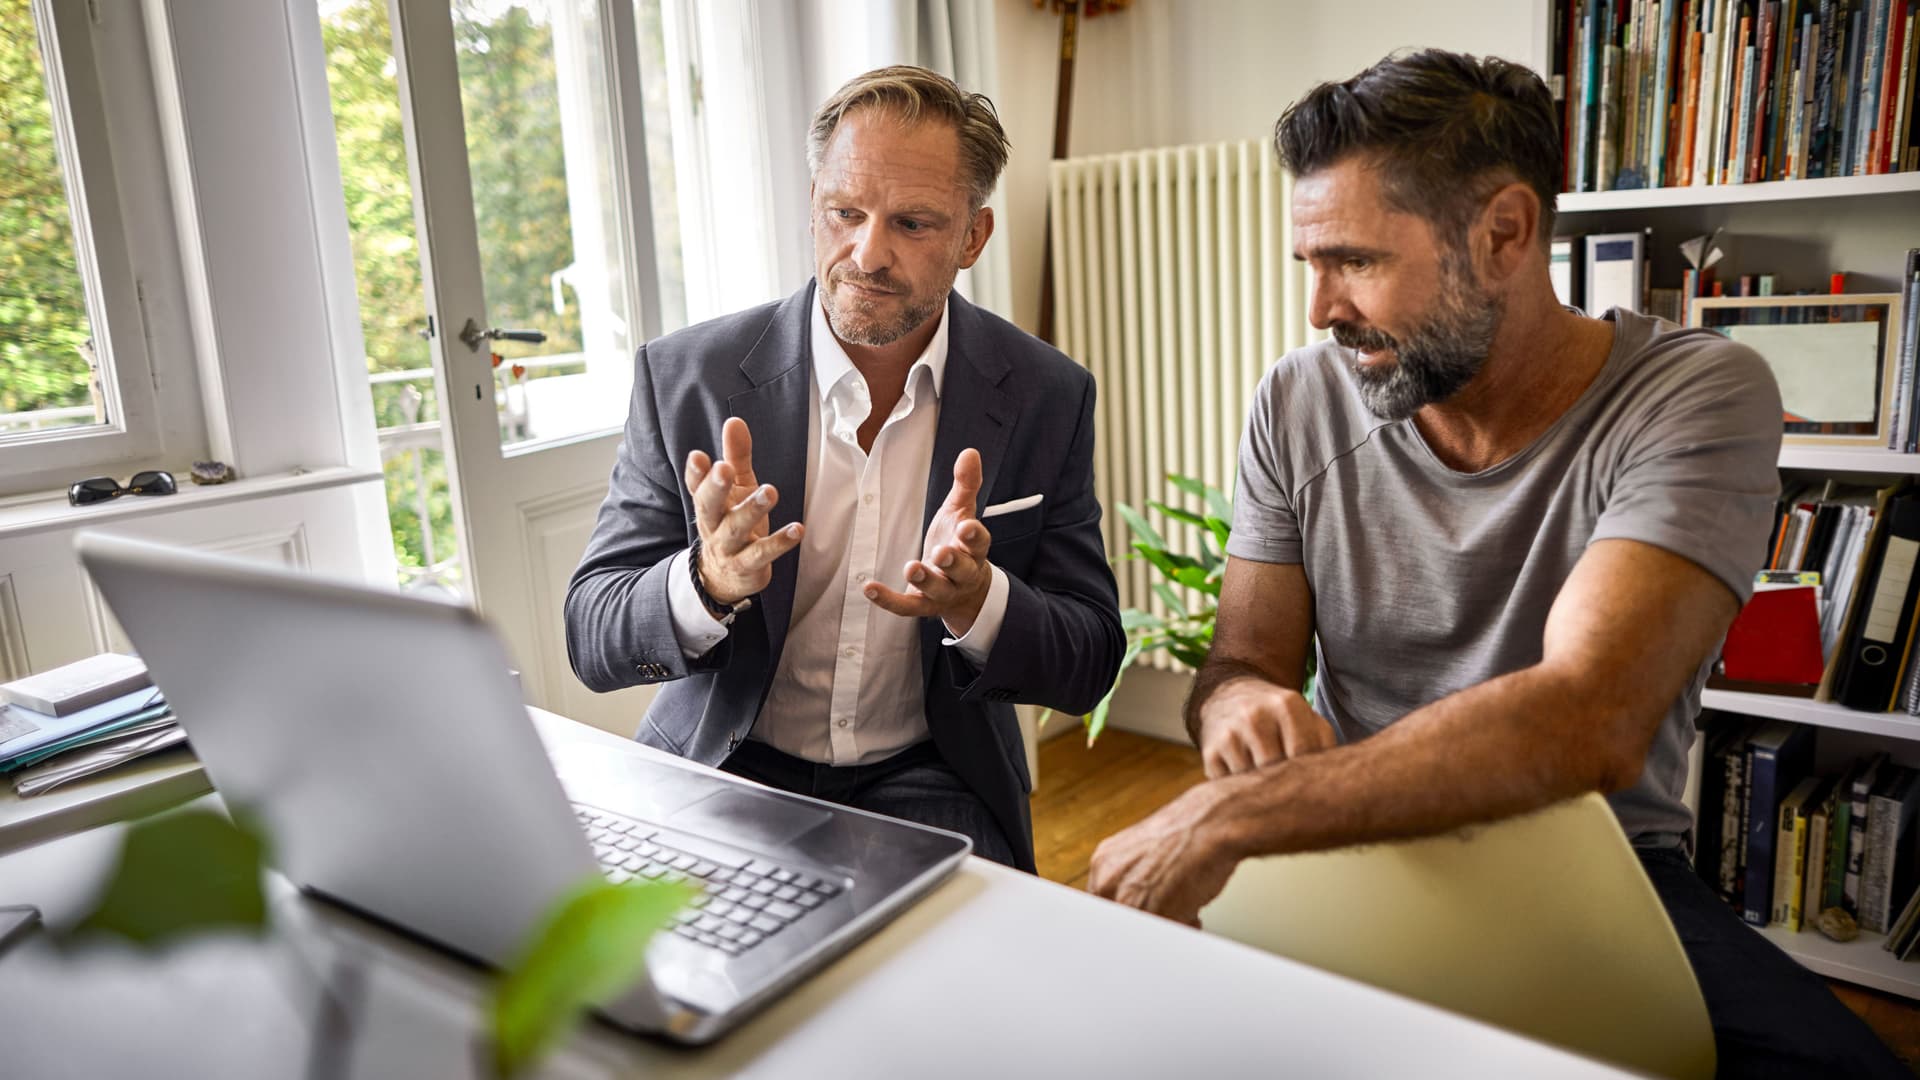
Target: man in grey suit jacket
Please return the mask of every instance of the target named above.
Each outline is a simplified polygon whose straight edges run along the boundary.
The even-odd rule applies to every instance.
[[[817,279],[786,300],[685,329],[639,350],[628,428],[593,537],[568,589],[567,636],[575,673],[596,691],[664,681],[639,729],[638,740],[775,786],[966,833],[981,855],[1031,871],[1030,781],[1012,704],[1027,701],[1073,714],[1088,711],[1113,683],[1125,647],[1092,484],[1094,384],[1087,373],[1055,350],[950,292],[957,271],[975,262],[994,224],[985,202],[1006,159],[1006,142],[990,103],[921,68],[888,68],[853,79],[819,110],[809,137]]]

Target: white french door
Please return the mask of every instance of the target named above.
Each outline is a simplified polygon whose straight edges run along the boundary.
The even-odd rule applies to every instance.
[[[628,0],[390,0],[399,82],[452,498],[468,580],[476,604],[506,638],[530,702],[624,734],[633,730],[650,690],[594,696],[574,679],[567,664],[562,615],[565,588],[604,495],[628,402],[635,347],[663,329],[662,290],[653,234],[635,4]]]

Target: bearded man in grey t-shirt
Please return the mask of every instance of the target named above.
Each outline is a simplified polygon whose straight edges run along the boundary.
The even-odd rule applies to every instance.
[[[1562,157],[1552,101],[1538,77],[1520,66],[1432,51],[1386,60],[1344,83],[1321,85],[1288,110],[1275,131],[1280,160],[1293,174],[1294,250],[1315,275],[1311,321],[1334,339],[1285,355],[1260,384],[1241,447],[1236,511],[1211,655],[1197,677],[1186,715],[1210,779],[1099,847],[1090,874],[1093,892],[1191,923],[1244,857],[1424,836],[1531,811],[1588,791],[1605,791],[1686,946],[1714,1024],[1722,1075],[1900,1075],[1900,1065],[1819,981],[1750,929],[1688,867],[1691,817],[1681,799],[1705,670],[1761,567],[1778,480],[1781,400],[1764,360],[1742,345],[1617,309],[1592,319],[1557,302],[1546,266]],[[1308,647],[1319,660],[1312,701],[1300,695]]]

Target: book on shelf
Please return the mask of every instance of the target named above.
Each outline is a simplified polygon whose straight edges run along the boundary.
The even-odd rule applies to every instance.
[[[1917,932],[1920,928],[1916,923],[1920,918],[1920,888],[1910,891],[1891,928],[1882,939],[1882,948],[1895,953],[1898,959],[1904,959],[1911,948]]]
[[[1802,924],[1809,843],[1810,808],[1817,806],[1823,784],[1832,780],[1810,775],[1801,779],[1780,802],[1775,852],[1772,914],[1769,923],[1797,932]]]
[[[1858,773],[1869,764],[1865,759],[1851,763],[1837,778],[1829,799],[1827,843],[1822,894],[1817,910],[1838,907],[1851,911],[1845,887],[1849,848],[1853,782]]]
[[[1550,81],[1562,121],[1568,192],[1881,174],[1920,169],[1913,104],[1920,79],[1919,3],[1914,0],[1560,0],[1551,7]]]
[[[1778,720],[1768,722],[1747,742],[1747,868],[1742,916],[1753,925],[1766,926],[1772,921],[1777,817],[1780,805],[1812,768],[1813,728]]]
[[[1720,752],[1721,792],[1720,851],[1713,883],[1721,898],[1738,909],[1744,902],[1747,840],[1746,828],[1747,796],[1747,742],[1761,726],[1761,721],[1736,716],[1728,727],[1728,739]]]
[[[1894,896],[1905,896],[1912,883],[1913,860],[1905,850],[1911,842],[1911,828],[1916,810],[1920,810],[1920,771],[1893,764],[1881,771],[1869,799],[1865,857],[1862,869],[1859,922],[1863,929],[1884,934],[1892,924]]]
[[[1827,778],[1816,799],[1812,801],[1807,819],[1806,854],[1801,906],[1804,919],[1810,920],[1826,907],[1830,835],[1838,802],[1836,796],[1845,778],[1844,773]]]
[[[1888,767],[1887,755],[1883,751],[1875,753],[1853,773],[1849,788],[1850,810],[1847,844],[1847,858],[1843,886],[1842,906],[1857,917],[1860,911],[1860,893],[1867,846],[1867,826],[1870,797],[1881,770]]]
[[[1695,870],[1704,882],[1724,899],[1734,903],[1738,848],[1738,770],[1729,766],[1731,749],[1743,748],[1748,733],[1755,722],[1741,715],[1705,710],[1699,720],[1706,734],[1702,755],[1696,834]],[[1744,760],[1741,754],[1731,754],[1732,759]]]

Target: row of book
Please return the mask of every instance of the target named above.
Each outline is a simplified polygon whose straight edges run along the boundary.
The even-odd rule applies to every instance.
[[[1914,121],[1920,0],[1556,0],[1551,9],[1554,71],[1549,82],[1561,110],[1566,172],[1563,190],[1579,192],[1874,174],[1920,169],[1920,134]]]
[[[1817,495],[1809,489],[1782,500],[1770,544],[1769,568],[1758,575],[1755,595],[1729,632],[1723,663],[1729,676],[1760,682],[1798,683],[1816,699],[1870,712],[1903,711],[1920,717],[1920,651],[1913,649],[1920,633],[1920,497],[1902,481],[1873,493],[1827,481]],[[1814,651],[1811,663],[1799,663],[1787,652],[1779,666],[1802,674],[1774,679],[1761,672],[1735,673],[1736,650],[1757,634],[1764,636],[1783,653],[1796,647]],[[1816,622],[1817,632],[1789,621],[1795,617],[1781,589],[1812,594],[1803,607]],[[1794,693],[1785,685],[1768,688]]]
[[[1920,912],[1920,852],[1916,852],[1915,818],[1920,812],[1920,770],[1892,762],[1883,751],[1855,761],[1838,771],[1821,772],[1815,769],[1816,728],[1779,720],[1760,720],[1732,714],[1709,715],[1701,779],[1696,872],[1751,924],[1800,931],[1831,907],[1845,910],[1864,931],[1886,935],[1881,944],[1904,959],[1913,951]]]

